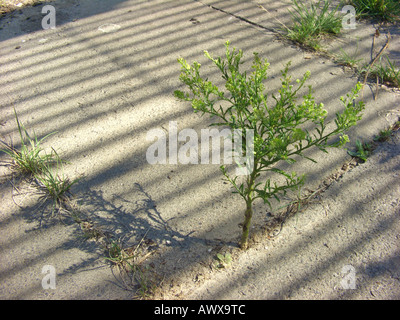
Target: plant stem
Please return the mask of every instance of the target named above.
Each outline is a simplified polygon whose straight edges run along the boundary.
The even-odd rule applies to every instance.
[[[243,230],[240,244],[240,248],[244,250],[246,250],[248,246],[248,239],[251,221],[252,216],[253,212],[252,207],[252,201],[250,198],[246,203],[245,220],[243,224]]]
[[[248,246],[248,239],[253,212],[252,205],[254,199],[253,196],[255,180],[255,178],[257,175],[258,169],[257,171],[258,164],[256,163],[255,162],[253,171],[250,176],[247,182],[248,186],[247,191],[246,204],[245,219],[243,224],[242,235],[240,244],[240,248],[244,250],[246,250]]]

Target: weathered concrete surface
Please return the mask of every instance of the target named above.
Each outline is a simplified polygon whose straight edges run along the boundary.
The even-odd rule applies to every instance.
[[[18,141],[13,111],[14,106],[22,122],[39,136],[58,131],[44,142],[47,148],[52,147],[71,164],[65,166],[65,174],[72,178],[83,177],[72,191],[81,199],[80,204],[98,225],[123,238],[127,245],[134,245],[145,236],[157,245],[157,253],[149,258],[164,276],[165,288],[174,287],[161,296],[167,298],[186,298],[190,281],[198,277],[200,266],[213,258],[217,246],[222,243],[234,245],[240,233],[238,226],[242,219],[243,204],[222,180],[218,165],[150,165],[146,159],[146,150],[153,143],[145,138],[152,128],[168,129],[169,121],[176,121],[179,129],[192,128],[199,132],[210,123],[191,111],[190,105],[176,101],[171,94],[180,87],[178,57],[199,61],[209,77],[218,81],[218,75],[203,55],[203,49],[218,56],[224,54],[224,42],[229,39],[233,46],[244,50],[245,56],[243,68],[249,67],[254,51],[271,62],[268,91],[275,92],[279,84],[279,71],[286,62],[292,61],[291,71],[294,80],[310,69],[312,76],[309,82],[313,86],[317,100],[324,103],[331,117],[342,108],[338,98],[350,91],[357,81],[353,73],[345,71],[329,59],[303,51],[295,45],[276,39],[277,18],[286,25],[288,1],[82,1],[52,1],[57,13],[57,29],[41,30],[41,6],[24,9],[0,20],[1,92],[1,135]],[[118,287],[99,247],[78,237],[79,231],[73,223],[62,225],[55,219],[43,217],[34,195],[11,195],[11,185],[5,181],[1,186],[1,233],[0,296],[6,299],[127,299],[134,295]],[[299,289],[303,273],[303,261],[313,258],[320,248],[309,246],[295,237],[285,238],[285,246],[296,248],[296,260],[292,266],[284,260],[265,261],[267,270],[273,263],[276,288],[256,279],[260,290],[249,290],[243,298],[298,298],[310,296]],[[399,94],[381,88],[378,99],[374,100],[375,88],[365,87],[364,94],[366,108],[363,119],[349,134],[353,145],[356,139],[369,140],[381,130],[394,122],[399,114]],[[322,179],[342,165],[348,157],[345,150],[332,150],[328,155],[312,151],[319,164],[311,166],[306,162],[300,162],[292,169],[309,173],[307,188],[315,188]],[[327,277],[312,297],[317,298],[343,297],[333,294],[332,277],[338,274],[345,260],[338,260],[335,271],[330,269],[325,273],[312,266],[316,271],[308,274],[309,278]],[[335,49],[359,37],[360,49],[369,47],[374,26],[360,24],[360,28],[329,44]],[[353,213],[354,194],[367,192],[364,186],[353,183],[354,193],[332,194],[340,218],[348,209]],[[49,264],[57,268],[57,290],[41,289],[42,267]],[[313,233],[320,213],[312,211],[297,218],[305,224],[301,234]],[[253,250],[238,258],[232,271],[246,279],[247,270],[246,259],[251,259]],[[279,279],[287,279],[288,273],[278,272],[283,264],[297,281],[290,293],[279,285]],[[255,224],[264,222],[269,208],[257,203]],[[315,264],[326,263],[335,259],[333,252],[327,250]],[[237,297],[237,291],[221,294],[216,286],[211,297]],[[327,246],[345,247],[348,238],[338,237]],[[363,264],[356,259],[357,268],[366,268],[372,255],[366,253]],[[391,288],[383,290],[381,297],[390,297]],[[399,286],[395,275],[390,285]],[[207,287],[201,287],[199,294],[202,298]],[[284,229],[291,233],[294,227],[288,226]],[[371,172],[380,177],[381,173],[375,169]],[[368,55],[367,48],[359,52]],[[362,219],[357,222],[366,225]]]

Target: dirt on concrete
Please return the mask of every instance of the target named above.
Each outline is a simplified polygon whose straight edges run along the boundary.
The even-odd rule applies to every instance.
[[[5,299],[136,299],[141,298],[176,299],[400,299],[399,249],[400,227],[400,164],[399,132],[395,132],[388,141],[379,144],[365,163],[355,165],[345,150],[331,150],[329,154],[311,151],[318,164],[300,161],[290,169],[309,176],[304,190],[316,191],[326,182],[329,186],[311,198],[307,206],[281,223],[275,224],[278,212],[256,202],[250,250],[240,251],[237,246],[244,209],[240,199],[223,180],[218,165],[148,164],[145,152],[153,142],[146,138],[151,129],[168,130],[171,121],[176,122],[179,130],[190,127],[198,132],[209,125],[209,120],[193,113],[189,105],[177,101],[173,96],[174,90],[182,89],[179,79],[180,67],[176,60],[180,57],[201,62],[203,71],[218,82],[218,75],[203,55],[204,49],[215,55],[223,55],[226,39],[245,52],[243,69],[250,67],[253,51],[271,62],[267,90],[272,93],[279,87],[280,69],[290,60],[292,78],[299,78],[309,69],[316,99],[324,103],[332,120],[341,107],[339,97],[349,92],[359,79],[353,71],[336,64],[329,55],[312,53],[277,36],[281,22],[288,24],[290,1],[191,1],[70,0],[50,2],[56,9],[56,29],[42,30],[42,5],[20,9],[0,19],[1,95],[1,139],[17,143],[18,135],[13,108],[27,128],[41,137],[53,132],[43,143],[47,151],[54,148],[61,157],[69,161],[62,170],[70,179],[81,178],[72,188],[72,206],[85,217],[79,224],[67,210],[51,216],[51,204],[44,202],[31,180],[13,177],[6,167],[2,167],[0,191],[0,298]],[[397,89],[368,82],[362,93],[366,106],[362,121],[348,133],[352,142],[347,147],[354,149],[356,140],[369,141],[400,118],[400,96]],[[359,21],[355,30],[346,30],[340,38],[326,41],[325,47],[333,52],[344,50],[354,51],[360,59],[371,60],[371,47],[376,25],[371,22]],[[141,272],[127,273],[104,258],[109,254],[103,245],[117,239],[120,245],[136,256]],[[373,43],[378,49],[385,44],[387,31],[391,33],[391,44],[387,52],[393,61],[399,62],[399,25],[381,26],[381,37]],[[54,266],[56,274],[56,289],[43,289],[43,266]],[[217,254],[231,253],[232,262],[221,265]],[[100,231],[96,237],[87,238],[88,231]],[[2,152],[0,161],[8,158]]]

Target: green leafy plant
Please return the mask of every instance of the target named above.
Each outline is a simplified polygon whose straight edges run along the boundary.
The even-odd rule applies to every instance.
[[[400,15],[400,2],[397,0],[350,0],[349,3],[355,7],[358,17],[365,18],[376,18],[385,21],[393,22],[397,20],[398,22]]]
[[[373,140],[377,142],[382,142],[386,141],[392,136],[393,132],[394,131],[390,128],[388,129],[380,130],[379,135],[375,137],[374,138]]]
[[[271,206],[271,199],[279,200],[287,191],[299,189],[304,182],[304,175],[299,176],[294,172],[287,172],[277,167],[278,163],[285,162],[291,164],[297,161],[298,156],[316,162],[305,154],[306,150],[315,147],[324,152],[333,147],[342,147],[350,140],[344,133],[361,119],[361,113],[364,108],[364,102],[354,103],[361,89],[361,83],[357,84],[347,96],[339,98],[344,107],[343,112],[336,114],[335,127],[328,131],[326,121],[327,113],[322,103],[316,104],[310,85],[301,102],[297,102],[297,96],[310,76],[309,71],[302,78],[296,80],[297,89],[293,87],[291,77],[288,73],[290,63],[282,70],[281,87],[276,95],[272,94],[272,102],[265,90],[265,83],[269,64],[266,59],[262,60],[256,52],[254,56],[251,75],[239,70],[243,52],[234,48],[230,50],[228,41],[226,45],[226,58],[219,57],[215,59],[205,50],[206,57],[211,60],[220,71],[225,82],[225,92],[209,81],[200,76],[200,65],[197,61],[190,65],[182,58],[177,59],[181,66],[180,80],[189,88],[189,92],[175,91],[174,95],[181,100],[190,102],[194,111],[210,115],[212,119],[216,119],[212,125],[224,125],[234,130],[239,128],[243,135],[242,151],[245,155],[248,147],[252,148],[254,156],[252,163],[248,160],[245,165],[249,167],[249,174],[239,182],[238,176],[231,177],[225,165],[221,166],[222,173],[245,202],[244,220],[240,246],[244,250],[248,245],[248,238],[253,211],[253,202],[258,199]],[[286,181],[279,184],[270,177],[264,177],[265,182],[260,182],[262,173],[276,174]],[[247,146],[245,135],[251,131],[254,136],[251,146]],[[312,125],[314,130],[307,129],[305,125]]]
[[[124,250],[119,242],[120,241],[112,240],[109,245],[108,248],[108,255],[105,259],[110,261],[115,264],[120,266],[126,263],[131,269],[135,269],[134,264],[128,262],[131,260],[135,258],[135,252],[132,254],[128,254],[126,250]]]
[[[230,253],[220,254],[222,253],[217,253],[216,257],[217,261],[216,260],[214,264],[217,269],[226,268],[231,265],[232,259],[232,257]]]
[[[386,65],[382,59],[382,55],[379,59],[379,63],[376,64],[371,67],[367,64],[360,69],[360,74],[366,74],[368,71],[368,75],[374,78],[379,78],[383,82],[390,86],[400,88],[400,69],[394,62],[390,60],[388,56],[385,56],[387,61]]]
[[[285,27],[286,35],[289,39],[317,50],[321,49],[320,41],[323,36],[330,35],[336,35],[340,33],[342,26],[342,19],[340,15],[337,15],[338,5],[334,10],[330,9],[330,1],[326,0],[322,1],[320,0],[316,3],[311,3],[310,8],[302,2],[296,0],[292,0],[293,4],[293,11],[289,10],[292,17],[293,25],[290,27]]]
[[[387,64],[385,65],[382,63],[381,58],[379,64],[375,66],[375,67],[371,72],[371,74],[381,78],[384,82],[388,83],[393,86],[400,88],[400,68],[396,66],[395,62],[392,62],[386,55]]]
[[[353,151],[347,150],[348,154],[361,160],[364,162],[365,162],[370,155],[372,150],[372,146],[368,143],[362,143],[361,141],[357,140],[356,143],[356,147],[357,151]]]
[[[387,75],[388,81],[389,81],[399,88],[400,88],[400,68],[393,62],[387,57],[388,67],[388,73],[387,71],[388,77]]]
[[[14,108],[15,118],[17,123],[21,146],[19,150],[13,146],[13,143],[9,144],[4,141],[0,140],[0,142],[4,145],[5,149],[0,150],[9,155],[12,160],[12,166],[14,170],[24,174],[30,174],[34,175],[42,171],[46,166],[48,164],[53,162],[52,155],[45,154],[41,144],[46,138],[55,133],[51,133],[39,140],[35,134],[31,137],[24,125],[19,120],[16,112]]]

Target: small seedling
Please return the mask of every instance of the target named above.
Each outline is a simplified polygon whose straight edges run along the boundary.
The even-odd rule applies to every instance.
[[[386,141],[390,138],[393,133],[392,129],[385,129],[380,131],[378,136],[374,137],[374,141],[378,142],[382,142]]]
[[[382,63],[382,57],[379,58],[379,63],[373,66],[372,68],[367,65],[361,68],[361,73],[366,73],[368,72],[370,76],[381,79],[382,82],[384,82],[390,86],[400,88],[400,68],[392,61],[386,56],[387,64]]]
[[[149,266],[146,266],[142,268],[137,267],[135,274],[135,278],[139,285],[139,287],[136,291],[136,296],[142,299],[149,297],[150,297],[156,288],[156,285],[150,274],[151,271]]]
[[[341,53],[336,58],[337,63],[341,65],[350,67],[351,68],[357,68],[359,64],[360,61],[362,61],[362,59],[357,59],[353,56],[349,54],[342,49],[341,48]],[[353,54],[355,55],[357,53]]]
[[[112,240],[109,245],[108,248],[108,257],[105,257],[105,259],[110,261],[115,264],[119,266],[124,266],[125,264],[128,265],[134,271],[135,267],[133,263],[129,263],[129,260],[133,260],[135,258],[135,254],[129,255],[126,250],[122,248],[121,244],[117,241],[116,240]]]
[[[231,254],[229,253],[225,253],[225,255],[221,254],[222,253],[217,253],[216,257],[217,259],[217,261],[215,261],[214,266],[219,269],[223,268],[227,268],[231,264],[232,260]]]
[[[363,143],[358,140],[357,139],[356,144],[357,151],[355,152],[348,150],[348,154],[365,162],[370,155],[372,150],[372,146],[368,143]]]
[[[392,83],[392,84],[400,89],[400,68],[393,62],[388,58],[390,57],[386,57],[387,59],[388,65],[386,70],[387,77],[386,77],[388,81]]]
[[[398,131],[400,128],[400,120],[398,121],[397,121],[392,125],[390,129],[392,130],[392,132]]]
[[[80,220],[78,223],[78,220],[74,218],[81,228],[84,234],[84,237],[86,237],[86,239],[94,239],[96,240],[100,238],[105,236],[104,232],[99,228],[96,228],[92,222],[88,221]]]

